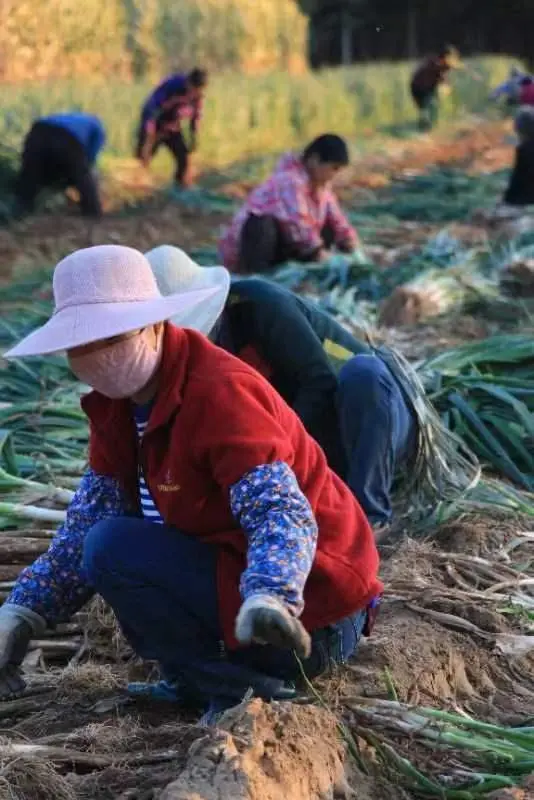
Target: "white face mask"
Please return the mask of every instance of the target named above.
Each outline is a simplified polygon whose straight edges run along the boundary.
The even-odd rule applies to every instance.
[[[161,336],[156,350],[149,339],[151,329],[145,330],[138,334],[93,352],[76,356],[69,356],[70,368],[77,378],[110,399],[119,399],[132,397],[145,387],[154,375],[160,362],[162,350],[161,346],[162,338]]]

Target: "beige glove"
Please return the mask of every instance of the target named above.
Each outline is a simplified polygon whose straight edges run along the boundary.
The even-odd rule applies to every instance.
[[[278,648],[295,650],[299,657],[308,658],[311,652],[311,640],[310,636],[301,623],[286,607],[279,599],[271,595],[254,595],[246,600],[241,607],[236,622],[235,632],[237,640],[243,644],[249,644],[253,642],[271,645]]]

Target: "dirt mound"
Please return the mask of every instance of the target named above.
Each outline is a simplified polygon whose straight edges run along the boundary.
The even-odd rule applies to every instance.
[[[407,538],[389,548],[382,568],[386,592],[380,617],[371,640],[361,646],[351,668],[351,680],[360,694],[385,697],[395,693],[400,700],[415,704],[456,704],[468,707],[485,717],[507,718],[511,715],[534,713],[534,649],[524,654],[505,653],[500,645],[520,641],[520,637],[530,632],[529,619],[513,606],[521,602],[521,570],[534,556],[534,540],[527,534],[523,535],[521,521],[502,518],[492,520],[474,515],[438,528],[435,540],[422,542]]]
[[[388,697],[393,689],[400,700],[412,704],[424,704],[463,703],[471,701],[487,701],[497,692],[491,676],[491,655],[473,641],[467,641],[460,634],[452,632],[393,601],[386,601],[378,628],[370,645],[363,647],[351,668],[354,682],[361,693],[369,696]]]
[[[379,312],[379,326],[395,327],[419,323],[429,318],[437,316],[442,312],[442,306],[439,298],[428,292],[424,292],[404,286],[399,286],[392,293],[381,305]]]
[[[528,530],[532,524],[531,520],[500,513],[496,509],[490,518],[486,515],[471,515],[452,521],[441,526],[436,532],[435,537],[439,542],[439,546],[445,551],[464,553],[479,556],[486,556],[496,553],[508,542],[516,536],[519,530]]]
[[[344,749],[340,742],[335,717],[322,709],[278,704],[267,705],[256,699],[228,712],[221,723],[220,730],[196,741],[191,748],[186,766],[179,778],[167,787],[160,796],[160,800],[219,800],[225,797],[240,800],[318,800],[358,798],[362,800],[379,799],[364,775],[358,775],[357,793],[350,790],[344,768]]]
[[[513,788],[496,791],[488,795],[487,800],[534,800],[534,776],[529,776],[522,784],[521,788]]]

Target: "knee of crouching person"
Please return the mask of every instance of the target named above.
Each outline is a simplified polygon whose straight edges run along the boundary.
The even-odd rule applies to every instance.
[[[376,356],[372,355],[357,355],[348,361],[341,369],[338,378],[340,391],[345,392],[357,393],[360,396],[367,394],[373,394],[383,383],[388,374],[388,369],[382,360]]]
[[[96,584],[98,576],[111,563],[117,563],[116,553],[119,537],[124,541],[124,537],[120,535],[119,525],[116,517],[99,521],[88,532],[85,539],[83,553],[83,567],[91,583]]]

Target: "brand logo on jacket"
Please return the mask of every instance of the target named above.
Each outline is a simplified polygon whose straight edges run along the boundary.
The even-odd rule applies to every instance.
[[[167,470],[166,475],[165,473],[164,483],[158,484],[157,488],[159,492],[176,492],[180,491],[181,487],[179,484],[173,482],[170,470]]]

